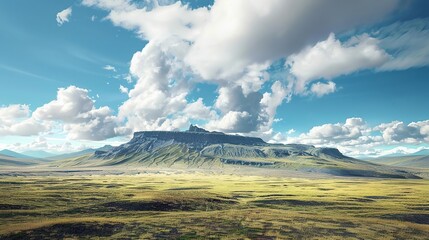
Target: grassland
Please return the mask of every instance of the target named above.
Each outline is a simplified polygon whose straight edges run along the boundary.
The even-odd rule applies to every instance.
[[[159,172],[129,175],[32,176],[0,177],[0,239],[92,238],[97,239],[279,239],[429,239],[429,180],[419,179],[327,178],[316,179],[248,176],[194,173]]]

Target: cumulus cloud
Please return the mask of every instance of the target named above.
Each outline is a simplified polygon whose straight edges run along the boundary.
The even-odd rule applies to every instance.
[[[139,8],[129,1],[113,1],[91,0],[84,0],[82,4],[89,6],[96,6],[111,11],[107,17],[109,19],[116,25],[131,30],[135,30],[141,38],[148,40],[164,40],[173,36],[189,41],[194,40],[201,30],[208,15],[208,9],[206,8],[190,9],[187,5],[183,5],[180,1],[172,4],[161,6],[157,5],[152,8],[145,7],[143,8]]]
[[[207,128],[214,130],[229,132],[247,132],[256,131],[259,124],[259,114],[261,110],[261,104],[262,94],[258,92],[252,92],[245,96],[242,89],[240,86],[230,87],[225,87],[219,88],[219,95],[214,105],[223,115],[220,119],[215,119],[207,124]]]
[[[28,105],[21,105],[15,104],[12,105],[0,107],[0,136],[13,135],[26,136],[37,135],[38,133],[48,131],[50,128],[49,124],[38,121],[30,116],[31,112]]]
[[[61,88],[58,90],[56,99],[36,109],[33,114],[34,118],[49,121],[60,121],[64,123],[64,129],[70,139],[102,140],[113,137],[117,134],[115,130],[117,123],[116,117],[112,115],[111,110],[107,107],[96,108],[92,99],[88,95],[88,90],[76,87],[77,86],[70,86],[66,88]]]
[[[123,86],[124,85],[120,85],[119,89],[121,93],[128,94],[129,90],[128,88]]]
[[[212,119],[216,117],[216,112],[209,107],[204,104],[202,98],[200,98],[196,101],[188,104],[183,111],[185,115],[192,119],[199,119],[208,120]]]
[[[57,13],[56,18],[57,24],[60,26],[67,22],[69,22],[69,20],[72,14],[72,7],[69,7]]]
[[[220,78],[229,78],[241,73],[248,66],[252,64],[259,64],[278,59],[299,51],[302,47],[324,38],[331,32],[342,31],[360,24],[367,24],[380,19],[396,7],[399,1],[338,1],[334,0],[322,1],[295,1],[291,0],[277,1],[253,1],[241,0],[232,2],[227,0],[217,0],[211,9],[207,23],[193,45],[187,57],[187,61],[205,79]]]
[[[286,64],[290,67],[290,72],[293,76],[295,83],[294,90],[298,93],[306,93],[308,84],[312,81],[323,78],[329,80],[341,75],[349,74],[359,70],[373,68],[380,66],[389,60],[389,55],[382,49],[378,47],[378,40],[365,35],[355,37],[344,43],[336,39],[334,34],[331,33],[327,39],[318,43],[312,47],[307,48],[296,54],[289,56]],[[327,84],[317,83],[311,87],[311,91],[319,96],[335,91],[335,85],[332,81]]]
[[[336,77],[349,74],[360,70],[369,69],[374,69],[378,71],[405,70],[409,68],[427,66],[429,65],[429,48],[426,43],[429,36],[429,18],[423,19],[415,19],[403,22],[397,22],[370,32],[352,37],[346,41],[342,42],[336,38],[332,32],[326,40],[319,42],[313,46],[305,48],[298,53],[290,55],[286,63],[290,70],[290,81],[294,82],[295,86],[295,92],[299,94],[305,94],[312,93],[318,96],[331,93],[335,91],[335,84],[331,81],[327,84],[319,83],[311,84],[311,82],[320,79],[332,80]]]
[[[326,83],[320,82],[319,82],[312,84],[310,89],[311,93],[312,93],[319,97],[335,92],[336,88],[336,84],[334,82],[330,81]]]
[[[181,116],[176,114],[186,108],[187,103],[186,97],[189,91],[188,73],[187,68],[179,59],[190,45],[182,40],[169,40],[175,42],[170,44],[164,44],[153,41],[149,42],[141,51],[135,53],[131,61],[130,72],[138,79],[136,85],[129,92],[129,98],[119,109],[119,118],[127,120],[127,127],[134,131],[143,130],[160,129],[169,130],[184,127],[188,122]],[[181,118],[176,121],[167,119],[167,116]]]
[[[408,148],[403,144],[429,144],[429,120],[414,122],[407,124],[400,121],[395,121],[388,123],[383,123],[373,127],[369,126],[362,118],[348,118],[344,123],[330,123],[312,127],[308,132],[301,133],[297,136],[289,136],[290,134],[276,133],[272,138],[272,142],[293,143],[312,144],[318,146],[333,147],[338,148],[344,153],[354,157],[367,156],[373,156],[373,157],[396,153],[400,153],[401,149],[410,153],[416,151],[415,148]],[[391,146],[394,148],[386,148],[386,146]]]
[[[119,118],[127,122],[127,128],[133,131],[155,129],[171,129],[170,123],[180,127],[180,123],[185,124],[190,118],[178,113],[190,108],[186,98],[194,83],[200,81],[208,81],[218,85],[218,96],[214,105],[209,107],[218,114],[211,114],[207,124],[209,128],[231,132],[240,132],[269,131],[277,108],[285,98],[290,99],[291,87],[288,83],[277,82],[278,79],[271,79],[267,71],[272,62],[296,52],[307,45],[324,39],[332,32],[342,31],[358,25],[376,22],[396,8],[398,1],[344,1],[330,0],[322,2],[312,1],[273,0],[267,1],[235,1],[217,0],[211,8],[204,7],[195,9],[181,2],[158,4],[147,4],[143,7],[127,0],[116,1],[108,0],[83,0],[83,5],[101,8],[108,11],[107,18],[115,25],[134,31],[149,43],[132,57],[130,73],[138,79],[134,88],[129,90],[129,99],[119,108]],[[335,87],[333,83],[313,85],[313,93],[321,95],[333,92]]]
[[[384,140],[389,143],[396,142],[414,143],[418,143],[424,141],[429,141],[429,120],[425,120],[427,121],[411,122],[410,124],[406,124],[400,121],[396,121],[389,123],[381,124],[375,128],[381,131]]]
[[[94,108],[94,102],[88,95],[88,90],[76,87],[77,86],[70,86],[67,88],[59,88],[57,94],[56,100],[54,100],[36,109],[33,115],[37,118],[45,120],[59,120],[70,123],[77,121],[86,113],[90,111]]]

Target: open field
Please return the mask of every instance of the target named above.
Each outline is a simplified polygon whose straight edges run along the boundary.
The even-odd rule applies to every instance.
[[[0,239],[82,238],[109,239],[220,239],[412,239],[429,239],[429,179],[323,178],[310,179],[255,176],[245,176],[199,173],[149,172],[132,175],[80,175],[58,176],[4,176],[0,178]]]

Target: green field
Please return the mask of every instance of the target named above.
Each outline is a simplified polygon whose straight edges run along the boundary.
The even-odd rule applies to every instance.
[[[214,174],[161,172],[131,175],[32,176],[0,177],[0,239],[31,239],[86,238],[103,239],[225,239],[429,239],[429,180],[354,178],[322,178],[316,179],[226,175]]]

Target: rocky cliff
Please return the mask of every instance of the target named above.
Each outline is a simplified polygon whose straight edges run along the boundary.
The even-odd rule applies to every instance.
[[[210,132],[196,126],[191,125],[189,130],[183,132],[175,131],[151,131],[135,132],[133,138],[129,142],[118,147],[113,148],[108,151],[99,151],[95,152],[95,157],[100,158],[112,158],[132,154],[137,154],[150,153],[169,146],[176,145],[184,146],[190,151],[196,152],[202,156],[219,157],[250,158],[283,158],[291,156],[311,156],[320,157],[345,158],[337,149],[327,148],[317,148],[311,145],[293,144],[268,144],[260,138],[235,135],[229,135],[218,132]]]

